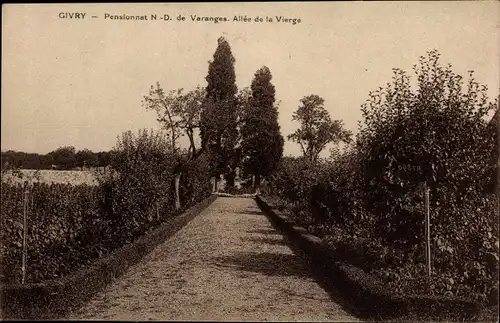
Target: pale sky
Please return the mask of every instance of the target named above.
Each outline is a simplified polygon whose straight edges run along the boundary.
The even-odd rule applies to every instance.
[[[140,102],[151,86],[158,80],[166,91],[182,87],[188,90],[198,85],[205,86],[208,63],[213,57],[219,35],[228,38],[234,56],[238,88],[249,86],[256,70],[265,65],[270,68],[276,90],[276,99],[281,102],[279,120],[284,137],[298,128],[290,120],[302,97],[312,94],[321,95],[333,119],[342,119],[346,127],[354,132],[361,117],[360,106],[367,98],[369,92],[391,80],[393,68],[401,68],[409,72],[420,56],[432,49],[440,50],[443,65],[451,62],[455,71],[465,77],[468,70],[475,70],[475,77],[481,83],[488,85],[490,98],[497,97],[500,86],[500,40],[499,35],[500,3],[492,1],[478,2],[459,1],[427,2],[404,2],[245,3],[129,4],[7,5],[2,6],[2,100],[1,149],[45,153],[66,145],[98,151],[111,149],[122,132],[144,128],[159,128],[155,113],[144,109]],[[105,14],[147,15],[148,21],[104,20]],[[189,15],[229,17],[229,22],[193,22]],[[177,16],[186,15],[186,21],[150,21],[150,14]],[[58,17],[60,12],[86,12],[85,19],[63,19]],[[285,155],[300,155],[299,145],[286,141]],[[275,15],[302,19],[299,24],[277,23]],[[255,16],[275,18],[273,23],[253,23]],[[252,18],[250,23],[232,21],[234,15]]]

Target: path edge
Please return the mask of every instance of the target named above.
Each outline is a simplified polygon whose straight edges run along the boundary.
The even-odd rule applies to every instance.
[[[287,236],[291,242],[311,259],[315,267],[326,281],[328,288],[341,292],[343,297],[349,302],[356,307],[357,311],[363,318],[378,319],[383,319],[414,316],[417,312],[430,318],[460,320],[470,320],[477,316],[480,311],[480,304],[472,300],[454,297],[434,296],[419,296],[403,297],[389,294],[384,292],[384,285],[376,283],[372,277],[361,269],[353,265],[341,262],[336,260],[331,247],[323,243],[321,239],[307,232],[305,228],[294,225],[293,221],[279,211],[275,209],[271,203],[261,196],[256,196],[255,201],[271,222]]]
[[[11,319],[56,319],[60,318],[70,311],[77,308],[102,290],[115,279],[123,275],[129,267],[136,264],[156,247],[171,237],[207,208],[217,199],[217,195],[211,195],[174,218],[166,221],[158,227],[140,237],[135,241],[120,248],[74,273],[66,277],[33,284],[1,286],[0,299],[0,320]]]

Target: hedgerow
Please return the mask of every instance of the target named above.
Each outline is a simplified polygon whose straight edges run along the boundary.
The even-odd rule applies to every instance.
[[[27,186],[6,181],[1,182],[1,247],[0,252],[2,273],[1,278],[2,284],[16,284],[21,282],[22,273],[21,269],[23,232],[23,220],[25,192],[28,191],[27,262],[26,283],[38,282],[67,275],[79,268],[119,247],[131,242],[143,234],[210,195],[211,190],[207,164],[203,156],[195,160],[185,162],[180,181],[181,208],[175,209],[174,179],[176,167],[179,162],[179,156],[171,152],[163,136],[159,133],[142,130],[137,134],[124,133],[115,147],[116,154],[112,162],[112,170],[96,173],[97,186],[81,185],[33,183]]]

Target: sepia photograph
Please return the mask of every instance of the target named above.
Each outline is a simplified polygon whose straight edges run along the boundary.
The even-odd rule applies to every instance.
[[[2,4],[0,288],[0,320],[211,321],[378,322],[499,322],[499,199],[500,1],[392,1]]]

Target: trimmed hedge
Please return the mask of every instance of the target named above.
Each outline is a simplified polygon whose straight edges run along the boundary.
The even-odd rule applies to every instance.
[[[126,271],[128,267],[137,263],[158,245],[173,235],[188,223],[215,200],[218,196],[212,195],[198,204],[190,208],[182,215],[164,223],[159,227],[139,238],[134,242],[124,246],[105,257],[69,276],[33,284],[2,286],[1,291],[1,297],[2,319],[55,319],[60,317],[89,299],[115,278],[120,276]]]
[[[341,291],[346,299],[355,306],[361,315],[369,318],[382,319],[413,316],[418,316],[419,319],[427,318],[432,319],[470,320],[478,315],[481,309],[480,303],[476,301],[457,297],[426,296],[416,295],[392,295],[380,281],[360,268],[350,264],[339,261],[335,250],[323,243],[321,239],[308,233],[304,228],[294,225],[292,221],[278,211],[261,196],[256,196],[257,203],[275,226],[285,232],[293,243],[307,254],[321,272],[330,287]]]

